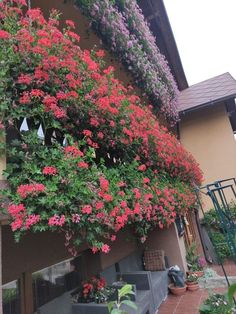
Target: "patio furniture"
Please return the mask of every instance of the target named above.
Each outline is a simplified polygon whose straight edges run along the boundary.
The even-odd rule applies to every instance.
[[[158,271],[148,271],[144,270],[143,259],[143,252],[140,250],[135,252],[121,260],[117,263],[106,269],[101,273],[101,276],[105,277],[108,283],[111,284],[118,279],[122,278],[122,280],[130,284],[134,284],[136,286],[137,292],[135,300],[139,310],[138,311],[139,314],[155,314],[160,305],[165,299],[168,293],[168,270]],[[130,310],[128,313],[133,314]]]

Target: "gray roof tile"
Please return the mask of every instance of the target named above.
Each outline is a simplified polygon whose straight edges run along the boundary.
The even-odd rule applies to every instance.
[[[228,98],[236,96],[236,81],[228,72],[223,74],[193,85],[186,89],[180,92],[179,99],[179,112],[186,111],[199,106],[210,103],[219,101]]]

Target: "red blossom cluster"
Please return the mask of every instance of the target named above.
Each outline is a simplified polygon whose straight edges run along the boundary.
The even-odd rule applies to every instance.
[[[55,167],[51,166],[46,166],[45,168],[44,166],[42,173],[45,175],[56,175],[57,173],[57,169]]]
[[[39,195],[37,194],[45,192],[45,186],[43,184],[39,183],[34,183],[32,184],[24,184],[20,185],[17,189],[17,193],[21,196],[20,197],[24,199],[25,198],[29,195]]]
[[[93,295],[97,292],[103,289],[106,285],[106,280],[103,278],[98,278],[94,276],[92,278],[86,282],[84,282],[82,283],[83,291],[83,296],[85,299],[90,297],[90,294]]]

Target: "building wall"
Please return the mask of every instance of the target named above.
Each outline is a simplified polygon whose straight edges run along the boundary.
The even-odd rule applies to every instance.
[[[204,184],[211,183],[220,179],[224,179],[236,176],[236,143],[227,113],[224,105],[222,102],[221,104],[189,113],[182,117],[180,124],[180,140],[187,150],[190,151],[199,163],[204,175]],[[206,209],[213,207],[210,198],[204,196],[203,199],[204,205]]]
[[[161,229],[157,228],[151,232],[147,240],[142,247],[149,249],[153,249],[164,250],[166,257],[167,255],[169,266],[178,265],[183,271],[187,271],[186,257],[186,251],[184,241],[184,237],[179,237],[178,234],[177,229],[175,224],[172,224],[169,228]]]

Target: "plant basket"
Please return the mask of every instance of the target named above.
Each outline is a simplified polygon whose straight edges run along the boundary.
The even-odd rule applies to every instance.
[[[171,293],[177,296],[183,295],[186,291],[187,287],[186,284],[184,287],[180,287],[176,286],[173,284],[169,284],[169,287],[168,285],[170,292],[171,290]]]

